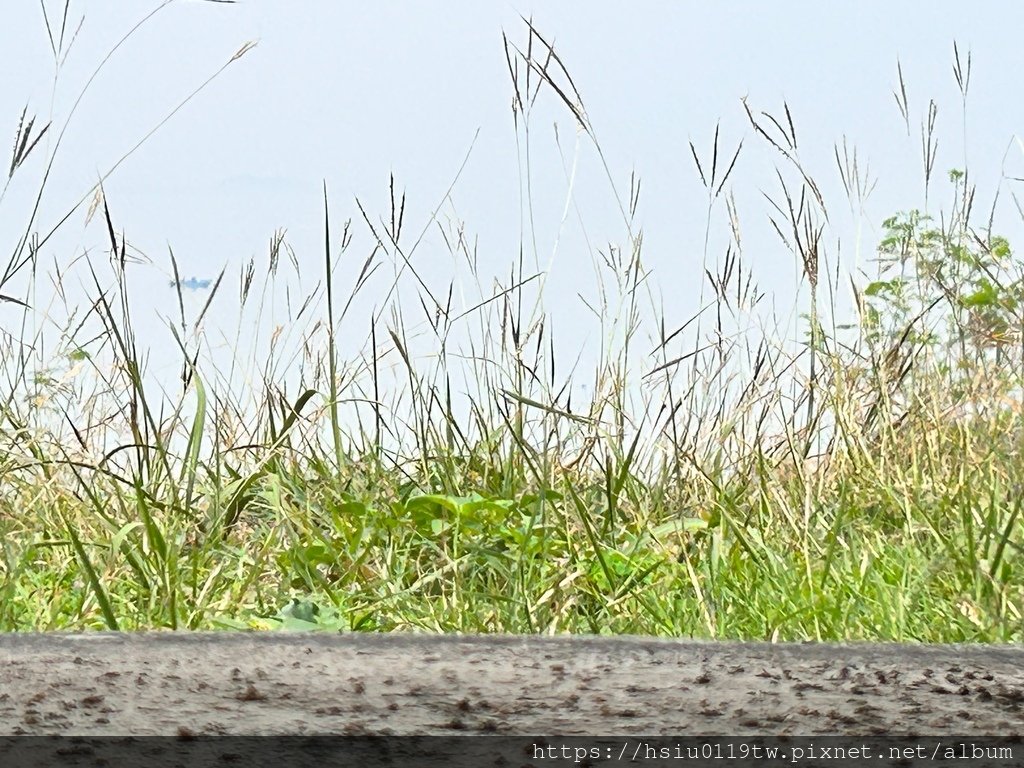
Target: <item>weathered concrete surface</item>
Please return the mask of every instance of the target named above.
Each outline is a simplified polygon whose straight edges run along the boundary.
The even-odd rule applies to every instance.
[[[869,645],[784,645],[682,642],[627,638],[464,637],[351,634],[153,634],[0,635],[0,735],[37,734],[89,735],[319,734],[730,734],[734,735],[821,734],[868,735],[886,732],[1020,734],[1024,728],[1024,649],[1012,647]]]

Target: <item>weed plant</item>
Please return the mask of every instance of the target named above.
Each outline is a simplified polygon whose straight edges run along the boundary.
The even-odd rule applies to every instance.
[[[0,427],[0,629],[293,628],[380,631],[637,634],[758,640],[1018,641],[1022,639],[1021,433],[1022,267],[1006,240],[976,221],[968,171],[950,173],[953,205],[937,221],[915,208],[886,220],[875,274],[865,278],[826,268],[831,229],[820,188],[800,159],[789,107],[773,115],[745,104],[754,141],[777,157],[780,191],[769,199],[772,225],[798,261],[806,288],[805,331],[796,344],[755,328],[761,298],[746,260],[729,181],[742,149],[693,152],[694,168],[708,192],[708,209],[727,207],[732,242],[722,259],[705,252],[705,304],[681,328],[669,328],[653,297],[635,219],[640,185],[636,178],[622,202],[623,243],[602,256],[606,290],[594,312],[606,344],[594,371],[566,373],[549,333],[543,275],[520,257],[503,281],[486,286],[457,227],[446,241],[475,277],[481,300],[462,311],[417,273],[393,181],[389,214],[336,224],[324,189],[323,278],[271,342],[268,360],[205,359],[200,325],[209,306],[230,291],[223,272],[198,317],[186,318],[177,265],[170,255],[182,316],[167,332],[181,353],[181,391],[160,391],[147,377],[125,267],[133,255],[99,183],[57,226],[83,207],[108,234],[113,285],[88,262],[95,290],[87,309],[69,312],[51,347],[27,320],[41,310],[28,300],[49,235],[31,214],[0,279],[0,295],[22,313],[21,334],[3,328]],[[528,22],[523,47],[505,40],[519,150],[528,157],[531,106],[540,92],[561,102],[602,161],[601,148],[570,74],[540,32]],[[258,325],[279,266],[295,257],[281,233],[271,241],[269,270],[252,262],[242,269],[236,301]],[[8,179],[38,155],[46,164],[39,199],[64,135],[22,112]],[[836,167],[852,207],[867,194],[869,182],[845,145],[835,148]],[[384,264],[396,273],[369,320],[351,309]],[[57,58],[71,45],[66,21],[47,20]],[[835,298],[849,283],[856,300],[854,319],[842,325]],[[933,185],[933,116],[922,135],[927,187]],[[339,337],[368,336],[360,355],[343,357]],[[965,99],[970,66],[957,50],[955,71]],[[909,120],[902,74],[896,100]],[[578,402],[580,380],[592,387],[588,402]],[[264,372],[239,386],[240,369]],[[358,257],[357,229],[371,245]]]

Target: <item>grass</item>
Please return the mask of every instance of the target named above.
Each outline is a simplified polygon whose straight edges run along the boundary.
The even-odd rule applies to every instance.
[[[0,281],[0,292],[24,314],[20,336],[3,331],[4,382],[0,396],[0,630],[307,628],[380,631],[642,634],[726,639],[1014,642],[1022,640],[1021,429],[1021,265],[1005,239],[973,224],[973,191],[963,171],[950,173],[953,205],[937,221],[916,209],[886,220],[874,276],[848,278],[829,262],[827,204],[799,157],[789,108],[774,116],[746,106],[754,142],[778,157],[779,192],[769,199],[771,222],[803,270],[804,329],[797,340],[758,330],[760,295],[744,256],[729,179],[742,149],[692,155],[712,212],[725,205],[732,227],[729,251],[716,260],[705,245],[704,309],[673,330],[653,294],[635,221],[640,181],[620,201],[624,238],[600,263],[604,289],[593,309],[605,344],[595,370],[566,372],[548,330],[543,269],[531,269],[525,255],[489,286],[457,228],[448,231],[453,258],[466,262],[480,298],[460,311],[410,260],[416,241],[403,230],[405,200],[391,187],[391,210],[376,224],[360,205],[360,222],[336,225],[324,190],[324,275],[270,338],[263,360],[214,356],[199,326],[210,306],[227,292],[223,273],[197,318],[187,319],[178,266],[170,254],[181,315],[166,337],[182,352],[181,392],[170,393],[152,385],[136,337],[125,265],[132,255],[100,186],[87,197],[109,238],[112,278],[88,262],[94,293],[85,309],[44,315],[57,340],[27,330],[35,309],[14,294],[20,280],[35,281],[42,238],[33,213]],[[531,107],[539,90],[561,102],[604,163],[599,142],[569,72],[529,22],[522,48],[505,39],[520,156],[529,157]],[[280,264],[295,258],[281,234],[272,239],[268,283],[259,291],[252,262],[241,273],[237,305],[247,327],[264,327]],[[45,148],[44,129],[23,112],[10,178]],[[851,207],[869,187],[844,143],[834,155]],[[836,296],[849,279],[857,301],[853,321],[841,325]],[[362,351],[348,358],[340,347],[368,326]],[[359,301],[375,285],[380,298],[368,316]],[[956,71],[965,98],[969,67],[956,53]],[[360,225],[369,244],[364,257],[352,257]],[[580,380],[592,386],[588,403],[571,398]],[[65,37],[50,30],[56,55],[66,55]],[[923,140],[926,160],[935,140],[929,128]],[[381,283],[380,266],[391,264],[394,277]],[[58,153],[59,139],[44,159],[49,169]]]

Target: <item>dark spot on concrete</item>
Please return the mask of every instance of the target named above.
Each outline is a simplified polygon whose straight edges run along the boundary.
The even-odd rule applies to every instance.
[[[821,691],[826,689],[822,686],[817,684],[804,682],[794,684],[793,690],[800,692],[807,690],[814,690]]]
[[[321,707],[314,710],[315,714],[336,716],[344,714],[343,708],[336,706],[329,707]]]
[[[703,716],[712,717],[721,717],[724,713],[721,708],[714,707],[707,702],[707,700],[702,700],[700,703],[701,708],[700,712]]]
[[[245,690],[236,695],[236,698],[241,701],[261,701],[266,699],[265,695],[259,692],[253,684],[250,682]]]

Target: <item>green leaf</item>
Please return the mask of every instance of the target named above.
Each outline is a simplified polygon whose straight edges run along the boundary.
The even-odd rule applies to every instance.
[[[316,624],[316,618],[320,611],[319,606],[313,602],[293,598],[292,602],[280,611],[280,618],[286,621],[288,620],[297,621],[309,624]]]
[[[966,307],[987,307],[995,305],[998,300],[998,290],[986,280],[982,280],[980,288],[973,293],[961,299],[962,305]]]
[[[870,296],[879,296],[884,294],[897,292],[901,286],[901,281],[897,279],[887,281],[874,281],[867,286],[864,291],[865,295]]]
[[[674,534],[703,530],[709,528],[709,523],[704,519],[697,517],[686,517],[679,519],[669,521],[656,526],[651,529],[651,534],[656,538],[660,538]]]

